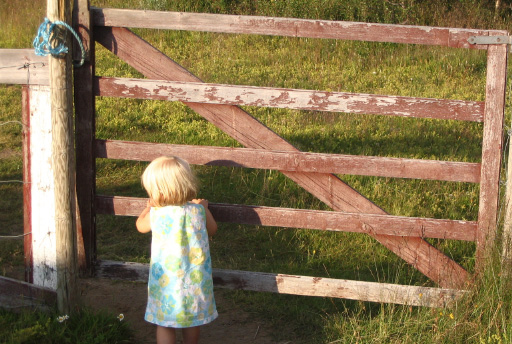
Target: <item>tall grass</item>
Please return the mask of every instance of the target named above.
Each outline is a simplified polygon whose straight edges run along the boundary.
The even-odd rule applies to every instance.
[[[45,16],[46,12],[46,1],[40,0],[31,1],[30,6],[26,6],[20,7],[20,3],[14,1],[0,0],[0,48],[29,48],[36,34],[37,29]]]
[[[154,30],[135,30],[138,34],[206,82],[455,99],[484,100],[486,61],[484,52],[396,44],[164,31]],[[471,288],[469,296],[450,309],[427,309],[330,299],[236,291],[224,293],[257,314],[286,329],[276,340],[293,338],[309,343],[497,343],[510,341],[510,306],[509,283],[500,278],[500,266],[497,260],[489,266]],[[431,282],[370,237],[356,234],[222,224],[212,243],[213,264],[218,268],[271,272],[429,286]],[[482,124],[447,121],[245,107],[247,111],[302,151],[479,162],[481,158]],[[334,1],[222,0],[200,1],[124,0],[91,1],[93,6],[257,15],[476,28],[508,28],[508,8],[495,16],[492,6],[476,1],[425,2],[421,1]],[[180,103],[102,98],[97,100],[97,136],[101,138],[204,145],[239,146],[235,141]],[[478,186],[473,184],[343,175],[342,179],[391,214],[407,216],[476,220],[478,215]],[[274,206],[325,210],[326,206],[276,171],[204,166],[195,168],[202,182],[201,196],[213,202]],[[149,262],[149,236],[141,237],[134,229],[134,218],[98,215],[98,254],[100,259]],[[108,161],[98,159],[97,193],[145,197],[138,178],[147,164],[138,162]],[[0,0],[0,47],[29,47],[33,33],[44,15],[36,8],[44,8],[41,0],[26,18],[20,17],[13,3]],[[20,127],[0,126],[1,153],[15,152],[2,161],[0,180],[21,179]],[[474,265],[474,244],[449,240],[429,240],[434,245],[472,272]],[[141,78],[139,73],[97,46],[97,75]],[[17,201],[2,205],[1,217],[12,220],[10,233],[22,232],[20,184],[7,184],[0,189]],[[1,86],[0,91],[1,121],[19,120],[19,88]],[[12,252],[21,252],[18,248],[0,248],[2,264]],[[511,110],[507,103],[507,118]]]

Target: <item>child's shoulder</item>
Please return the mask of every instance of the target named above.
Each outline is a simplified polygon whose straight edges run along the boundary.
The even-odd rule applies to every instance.
[[[184,207],[185,206],[173,205],[165,205],[167,206],[157,207],[153,207],[152,210],[156,213],[172,213],[181,212]]]
[[[184,205],[187,207],[191,208],[204,209],[204,206],[200,204],[192,202],[188,202]]]
[[[194,203],[192,202],[188,202],[183,205],[169,205],[161,207],[154,207],[153,209],[157,212],[168,212],[172,213],[181,212],[185,210],[190,209],[204,210],[204,209],[203,205]]]

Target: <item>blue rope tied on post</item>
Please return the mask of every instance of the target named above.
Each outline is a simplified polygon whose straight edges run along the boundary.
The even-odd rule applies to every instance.
[[[56,21],[52,23],[47,17],[40,26],[32,45],[34,46],[36,55],[42,56],[46,56],[50,54],[53,56],[57,56],[68,52],[68,47],[65,46],[64,42],[59,42],[59,37],[53,31],[56,25],[61,25],[68,29],[74,36],[78,42],[80,47],[82,56],[80,62],[74,61],[73,63],[74,67],[79,67],[83,65],[85,60],[85,50],[81,41],[77,33],[66,23],[62,21]]]

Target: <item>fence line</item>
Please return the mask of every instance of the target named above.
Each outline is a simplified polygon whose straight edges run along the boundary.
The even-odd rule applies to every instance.
[[[126,29],[120,28],[95,27],[95,38],[101,44],[147,77],[152,79],[194,82],[201,82],[198,78],[187,71],[142,39]],[[185,104],[216,126],[248,148],[288,151],[298,150],[249,114],[236,106],[229,105],[203,104],[191,102]],[[463,268],[440,251],[419,237],[408,237],[381,235],[370,232],[369,234],[428,277],[445,287],[463,286],[469,274]],[[371,213],[376,214],[386,214],[383,210],[332,174],[324,173],[312,173],[281,171],[287,176],[332,208],[337,211]],[[158,64],[159,69],[152,66],[152,61]],[[93,77],[90,81],[84,80],[81,84],[88,82],[93,83]]]
[[[415,27],[395,25],[299,20],[283,18],[272,18],[105,9],[93,9],[94,37],[98,42],[151,80],[143,80],[95,77],[83,81],[93,85],[94,95],[182,101],[220,129],[248,148],[255,150],[265,150],[269,161],[276,160],[283,162],[278,169],[335,210],[351,213],[365,213],[346,222],[362,224],[358,230],[367,232],[441,286],[461,287],[469,275],[460,266],[424,241],[421,233],[416,237],[405,236],[397,222],[379,227],[368,226],[371,216],[390,218],[384,211],[350,188],[326,169],[320,173],[304,172],[304,166],[288,162],[294,158],[303,159],[304,155],[237,106],[244,105],[344,112],[417,116],[437,116],[431,104],[438,104],[443,119],[475,120],[484,122],[482,165],[471,165],[479,177],[471,180],[481,183],[479,219],[475,231],[479,257],[492,240],[491,226],[496,223],[497,189],[499,185],[499,169],[494,168],[500,161],[501,135],[492,135],[502,131],[504,104],[499,96],[504,85],[506,61],[506,47],[472,45],[467,41],[474,35],[503,35],[504,31]],[[457,102],[458,109],[447,101],[413,98],[383,96],[212,84],[205,84],[147,43],[123,27],[149,27],[165,29],[233,33],[244,33],[304,37],[350,39],[388,42],[439,45],[463,48],[487,49],[488,63],[486,102]],[[250,218],[259,223],[307,227],[307,217],[304,212],[302,220],[292,224],[274,221],[282,218],[276,214],[289,210],[214,204],[211,209],[222,222],[223,214],[216,207],[230,209],[226,213],[240,213],[239,219]],[[215,148],[216,155],[212,157],[212,147],[198,148],[159,145],[160,150],[181,149],[181,155],[187,155],[189,150],[202,151],[197,160],[206,159],[204,164],[239,164],[253,167],[257,164],[233,161],[238,151]],[[114,214],[133,214],[128,209],[138,209],[143,199],[94,196],[96,211]],[[97,156],[121,157],[121,149],[137,147],[140,151],[135,154],[129,153],[131,159],[149,153],[154,146],[141,143],[102,141],[94,139]],[[263,152],[253,151],[253,161],[261,160]],[[469,110],[467,114],[457,118],[465,105]],[[415,162],[401,160],[406,165],[414,166]],[[335,155],[325,155],[325,161],[332,159]],[[115,154],[107,151],[115,145]],[[152,68],[151,63],[157,63],[159,68]],[[344,158],[352,162],[355,157]],[[299,211],[293,210],[294,218]],[[422,103],[426,108],[418,109]],[[437,232],[442,236],[448,232]]]
[[[449,28],[405,25],[369,23],[270,17],[196,13],[169,12],[107,8],[92,8],[93,25],[99,26],[162,29],[241,34],[272,35],[294,37],[367,41],[412,44],[437,45],[459,48],[486,49],[486,46],[471,44],[468,40],[473,36],[500,35],[508,35],[507,31],[493,30],[484,30]]]
[[[482,122],[484,117],[484,102],[455,100],[376,95],[340,92],[329,92],[313,90],[290,89],[191,82],[179,82],[160,80],[96,77],[95,82],[96,96],[162,100],[244,106],[251,106],[345,113],[389,115],[394,116],[456,120]]]
[[[273,207],[210,203],[209,207],[217,221],[222,222],[279,227],[312,229],[330,231],[340,231],[409,237],[433,238],[475,241],[476,237],[477,225],[476,221],[469,221],[434,219],[398,216],[382,215],[342,212],[311,210]],[[141,198],[97,195],[96,200],[96,210],[98,214],[104,214],[130,216],[138,216],[146,206],[147,200]]]
[[[329,230],[347,230],[368,233],[443,288],[434,288],[430,294],[436,297],[420,305],[435,305],[447,295],[456,298],[464,293],[450,288],[461,288],[468,279],[468,273],[455,262],[422,239],[429,236],[477,241],[477,262],[481,262],[486,248],[494,242],[499,192],[499,174],[501,159],[505,77],[507,49],[505,45],[473,45],[467,42],[473,36],[508,35],[506,31],[439,28],[297,19],[106,9],[77,9],[79,30],[89,54],[84,67],[75,70],[76,131],[80,144],[77,151],[78,168],[77,172],[80,213],[79,240],[83,240],[85,249],[80,255],[80,261],[90,268],[96,261],[94,216],[97,212],[133,216],[145,201],[137,198],[108,197],[95,194],[95,161],[96,157],[138,159],[150,149],[160,152],[178,149],[185,156],[193,150],[203,152],[191,159],[196,163],[278,169],[333,209],[329,212],[234,205],[212,204],[212,211],[222,221]],[[127,29],[121,27],[148,27],[149,23],[155,28],[213,32],[272,35],[435,45],[469,49],[487,49],[486,102],[460,101],[371,95],[212,84],[202,84],[200,80]],[[237,106],[243,104],[329,111],[414,116],[484,122],[482,160],[480,164],[307,153],[301,152]],[[95,139],[95,100],[96,96],[124,96],[183,101],[187,105],[247,148],[235,149],[139,143]],[[480,207],[478,222],[397,217],[391,216],[330,173],[341,171],[370,175],[371,168],[386,176],[428,179],[455,180],[480,183]],[[223,271],[215,281],[219,285],[235,288],[318,296],[318,285],[325,289],[332,285],[336,291],[321,296],[354,298],[360,300],[414,304],[423,292],[409,294],[404,291],[420,290],[413,286],[400,286],[358,281],[334,281],[314,277],[277,275],[269,276],[256,272]],[[142,80],[95,77],[94,43],[90,36],[151,80]],[[34,74],[34,67],[15,77],[18,83],[31,84],[44,81],[44,73]],[[33,57],[9,51],[8,64],[40,62]],[[0,82],[13,79],[4,70],[0,64]],[[343,288],[362,289],[351,296],[343,292]],[[331,162],[319,172],[314,170],[316,164]],[[404,294],[397,297],[386,293],[390,288]],[[312,103],[306,106],[300,101],[305,97]],[[120,152],[128,147],[135,147],[132,152]],[[294,285],[280,290],[279,285]],[[31,237],[33,232],[27,231],[25,237]],[[89,2],[80,0],[79,7]],[[244,94],[247,99],[234,99]],[[89,16],[95,26],[89,26]],[[152,91],[156,86],[162,93]],[[158,68],[151,67],[157,60]],[[177,89],[186,90],[177,95]],[[306,281],[296,285],[293,281]]]
[[[295,172],[328,173],[403,178],[466,182],[479,184],[480,178],[481,163],[473,163],[417,159],[394,158],[323,153],[279,151],[259,149],[207,146],[152,143],[111,140],[95,140],[95,157],[102,158],[141,161],[150,161],[159,156],[169,154],[181,156],[191,163],[199,165],[241,167]]]

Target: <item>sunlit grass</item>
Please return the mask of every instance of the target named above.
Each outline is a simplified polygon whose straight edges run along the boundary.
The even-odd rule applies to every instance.
[[[33,39],[36,35],[38,27],[42,23],[46,13],[46,0],[38,0],[30,1],[30,6],[20,6],[20,2],[7,0],[0,0],[0,48],[31,48]]]

